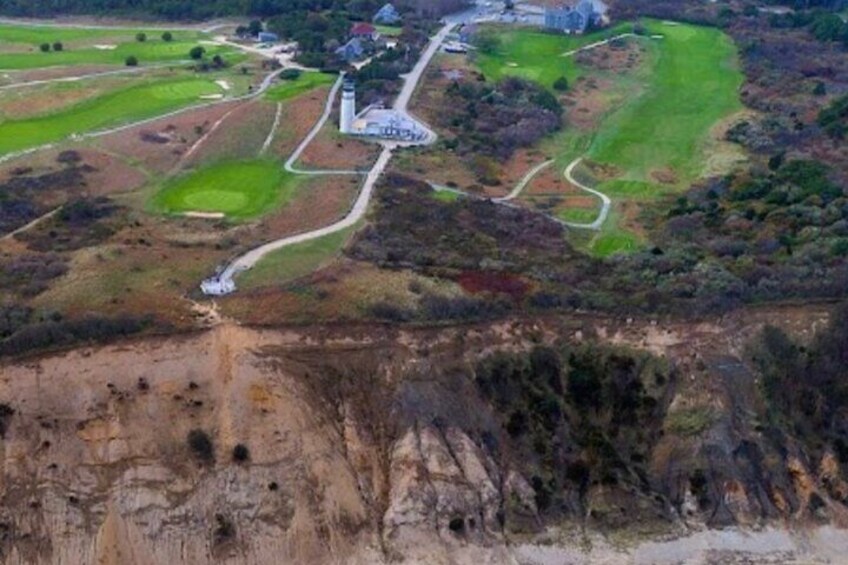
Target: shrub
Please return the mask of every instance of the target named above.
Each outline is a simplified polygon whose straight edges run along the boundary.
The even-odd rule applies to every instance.
[[[145,33],[141,32],[139,32],[136,36],[136,40],[139,42],[144,42],[147,40],[147,36]]]
[[[279,78],[282,80],[294,80],[298,79],[301,75],[301,71],[298,69],[291,68],[285,70],[280,73]]]
[[[139,62],[137,58],[137,57],[131,55],[127,57],[125,61],[125,65],[129,67],[133,67],[137,66]]]
[[[52,46],[52,47],[54,51],[59,52],[63,51],[63,43],[61,42],[54,42]]]
[[[194,46],[189,52],[190,58],[194,60],[198,60],[202,59],[206,51],[204,47],[200,46]]]
[[[50,51],[51,46],[50,45],[49,43],[42,43],[39,47],[41,51],[45,53]]]
[[[163,41],[167,42],[171,42],[173,39],[173,35],[171,32],[167,31],[163,33],[161,37]]]
[[[238,443],[233,449],[232,457],[235,462],[240,463],[246,462],[250,459],[250,455],[249,450],[244,444]]]
[[[188,433],[187,442],[195,457],[203,464],[210,464],[214,462],[214,447],[210,437],[205,431],[198,429],[193,429]]]
[[[568,90],[569,86],[568,80],[564,75],[556,80],[553,84],[554,89],[560,92],[564,92]]]

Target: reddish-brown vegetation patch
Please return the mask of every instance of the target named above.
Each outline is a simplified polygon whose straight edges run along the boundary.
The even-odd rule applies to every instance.
[[[530,284],[519,275],[504,272],[490,271],[466,271],[457,277],[457,281],[464,291],[474,294],[485,293],[502,294],[507,295],[514,300],[521,300],[530,289]]]

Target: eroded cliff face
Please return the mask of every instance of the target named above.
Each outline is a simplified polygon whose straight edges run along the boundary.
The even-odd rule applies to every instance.
[[[692,328],[623,324],[621,328],[575,320],[548,325],[528,322],[427,331],[259,331],[225,324],[200,335],[151,339],[0,364],[0,401],[9,408],[2,416],[0,547],[3,563],[384,563],[645,563],[763,558],[783,561],[827,559],[848,548],[843,531],[845,477],[837,459],[805,460],[802,450],[756,452],[749,411],[755,411],[752,377],[733,354],[737,341],[750,333],[747,323]],[[590,335],[606,343],[624,343],[663,354],[681,368],[681,379],[669,394],[664,436],[652,448],[643,485],[590,484],[583,493],[563,493],[573,510],[542,511],[530,464],[495,435],[502,423],[468,378],[469,363],[492,350],[522,351],[539,342],[588,340]],[[204,463],[185,441],[191,429],[208,433],[214,447],[214,463]],[[704,460],[704,483],[692,482],[693,459]],[[233,448],[240,443],[249,449],[248,461],[233,460]],[[715,347],[730,356],[709,357]],[[709,418],[699,418],[704,405],[711,409]],[[734,526],[734,530],[714,531],[707,527]]]

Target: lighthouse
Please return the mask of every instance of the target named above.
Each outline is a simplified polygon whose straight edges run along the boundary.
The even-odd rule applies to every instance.
[[[339,128],[341,133],[349,135],[352,131],[352,127],[355,116],[355,89],[354,82],[350,80],[345,80],[343,87],[340,114],[340,124]]]

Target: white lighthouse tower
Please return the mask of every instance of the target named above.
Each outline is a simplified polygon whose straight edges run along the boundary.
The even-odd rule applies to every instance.
[[[340,132],[344,134],[350,134],[352,131],[352,127],[355,116],[355,109],[356,105],[355,98],[355,87],[353,81],[349,80],[345,80],[343,87],[340,114]]]

